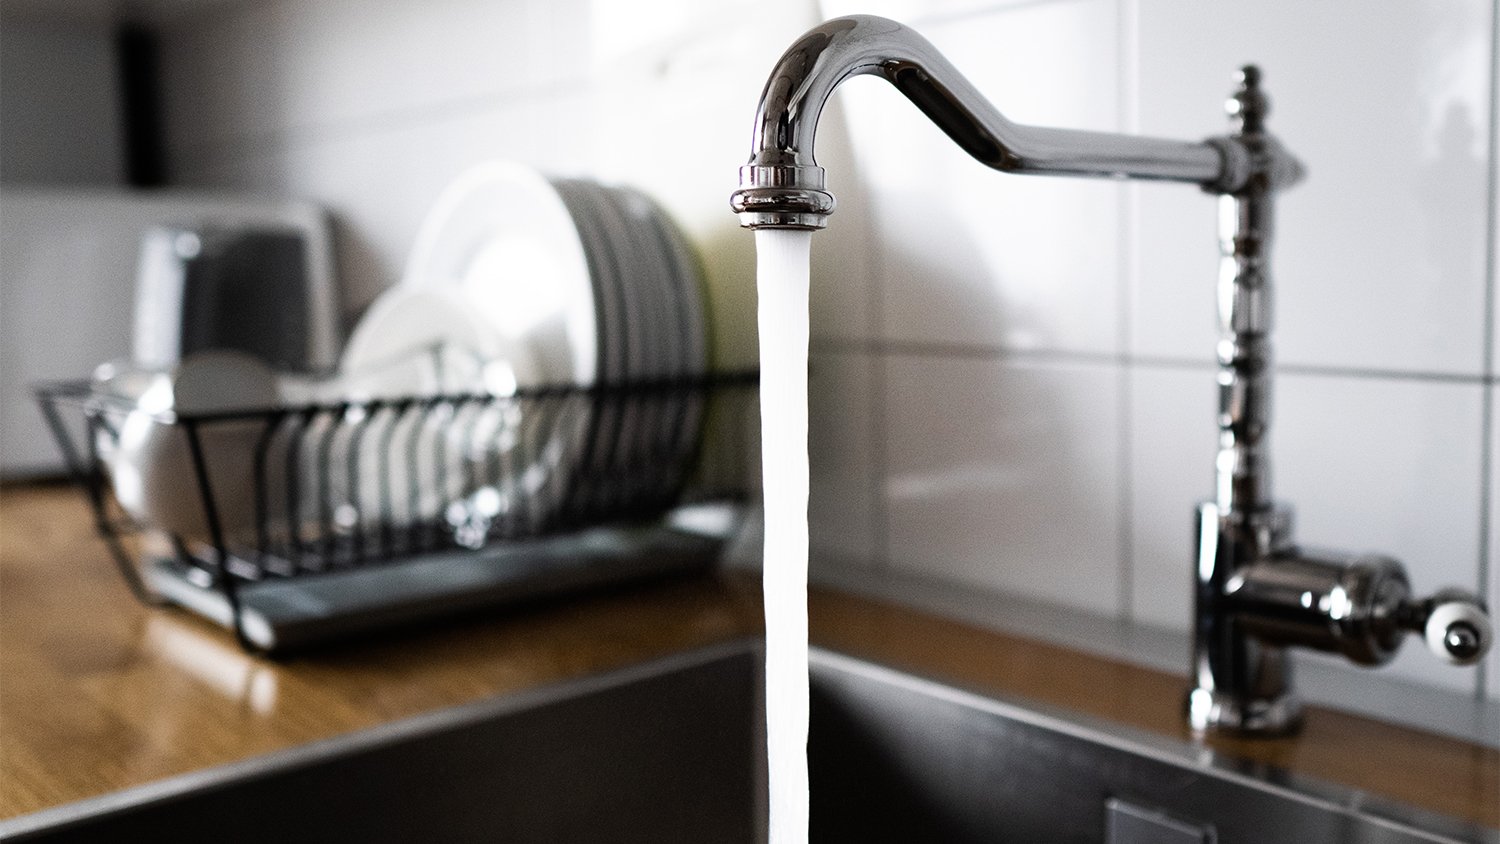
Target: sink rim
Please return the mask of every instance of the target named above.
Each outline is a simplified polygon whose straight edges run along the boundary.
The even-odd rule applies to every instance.
[[[1170,765],[1200,771],[1261,792],[1401,831],[1471,840],[1500,842],[1499,830],[1322,779],[1235,757],[1198,744],[1008,693],[988,689],[816,645],[808,651],[814,671],[833,672],[910,691],[1002,719]],[[369,749],[436,734],[550,704],[749,654],[762,687],[764,638],[749,635],[669,653],[626,666],[510,692],[410,716],[299,745],[0,820],[0,840],[56,830],[130,810],[236,784]]]
[[[0,820],[0,841],[56,829],[211,789],[230,786],[249,779],[274,775],[281,771],[485,721],[575,697],[619,687],[675,671],[680,671],[762,650],[762,637],[743,637],[674,652],[629,665],[508,692],[397,719],[318,740],[180,774],[119,790]]]
[[[1239,758],[1197,743],[1102,718],[1011,693],[978,688],[963,682],[824,648],[811,647],[810,662],[910,690],[1005,719],[1171,765],[1204,771],[1247,788],[1402,831],[1434,836],[1435,842],[1453,838],[1500,843],[1500,830],[1384,796],[1257,761]]]

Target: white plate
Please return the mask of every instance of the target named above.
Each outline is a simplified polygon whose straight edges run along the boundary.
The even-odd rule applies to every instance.
[[[340,367],[345,397],[358,400],[473,394],[510,395],[519,384],[536,381],[538,367],[529,346],[500,335],[479,312],[475,298],[459,288],[418,289],[399,287],[384,292],[368,309],[350,336]]]
[[[540,381],[530,347],[500,335],[480,313],[473,295],[458,287],[396,288],[387,291],[371,306],[352,333],[341,366],[344,398],[355,400],[474,395],[511,396],[520,385]],[[475,471],[497,459],[507,459],[514,442],[502,436],[503,415],[487,414],[472,425],[449,425],[451,409],[437,408],[430,414],[409,413],[380,422],[392,427],[391,437],[369,436],[360,440],[358,490],[354,489],[346,472],[333,471],[329,487],[335,505],[352,504],[361,522],[366,522],[382,510],[382,486],[390,494],[402,493],[402,506],[392,508],[397,523],[410,519],[431,520],[443,515],[449,503],[474,495],[490,478]],[[381,453],[387,442],[420,444],[393,456]],[[403,497],[414,481],[418,493],[415,501]],[[317,436],[304,436],[304,444],[312,444]],[[310,467],[324,461],[308,460]]]
[[[597,376],[599,333],[593,284],[577,226],[557,190],[541,175],[527,167],[509,162],[486,162],[464,173],[443,191],[420,228],[400,287],[415,289],[455,287],[470,295],[479,315],[512,347],[527,349],[536,365],[533,377],[521,386],[565,383],[592,384]]]
[[[558,188],[534,170],[515,163],[488,162],[463,173],[442,193],[420,228],[400,288],[415,290],[445,289],[460,292],[469,300],[473,316],[487,325],[502,347],[498,360],[510,360],[517,385],[523,388],[567,384],[590,385],[610,374],[608,326],[601,322],[600,282],[593,276],[581,230]],[[546,442],[534,443],[536,459],[510,473],[524,487],[524,492],[481,488],[449,509],[449,522],[489,519],[490,502],[502,507],[527,499],[531,513],[548,513],[566,501],[575,468],[588,452],[596,414],[591,402],[580,396],[553,418],[553,433]]]

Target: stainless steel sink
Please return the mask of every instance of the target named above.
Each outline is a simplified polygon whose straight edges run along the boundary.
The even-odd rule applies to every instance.
[[[749,842],[763,840],[764,767],[759,645],[745,642],[679,655],[633,669],[462,707],[1,823],[0,837],[17,841],[296,842],[300,841]],[[1219,842],[1373,842],[1500,841],[1499,833],[1323,784],[1236,766],[1189,745],[972,694],[833,653],[814,652],[811,749],[812,840],[835,842]]]

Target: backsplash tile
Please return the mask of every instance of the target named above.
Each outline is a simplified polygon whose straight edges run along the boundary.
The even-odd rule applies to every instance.
[[[896,356],[887,359],[885,404],[889,473],[885,479],[891,566],[1104,614],[1117,613],[1120,564],[1117,541],[1120,513],[1117,440],[1118,371],[1115,367],[991,359]]]
[[[535,3],[524,0],[440,0],[416,4],[395,0],[273,0],[269,2],[227,4],[218,16],[196,15],[184,22],[183,38],[166,38],[169,141],[174,152],[202,144],[240,145],[283,134],[318,135],[359,125],[427,122],[448,110],[516,93],[585,81],[589,66],[589,32],[575,23],[587,19],[588,0]]]
[[[1278,378],[1273,442],[1275,495],[1296,509],[1296,535],[1302,545],[1352,552],[1377,552],[1405,563],[1415,591],[1424,595],[1446,586],[1478,589],[1479,494],[1481,485],[1482,386],[1409,380],[1339,378],[1281,373]],[[1441,665],[1416,642],[1408,642],[1386,672],[1451,688],[1473,688],[1474,671]]]
[[[1215,371],[1209,367],[1136,367],[1130,373],[1130,385],[1127,451],[1130,470],[1130,615],[1134,620],[1187,633],[1191,624],[1197,505],[1214,497],[1214,465],[1217,437],[1215,420],[1216,400]]]
[[[1148,134],[1190,138],[1222,133],[1227,125],[1221,107],[1239,63],[1259,62],[1273,106],[1268,126],[1309,166],[1309,179],[1278,199],[1275,262],[1280,360],[1287,363],[1415,372],[1478,374],[1483,366],[1486,130],[1490,120],[1490,3],[1429,0],[1389,5],[1376,15],[1357,0],[1340,0],[1312,5],[1286,0],[1248,4],[1208,4],[1184,0],[1139,3],[1139,130]],[[1207,359],[1210,326],[1193,313],[1187,323],[1167,301],[1211,301],[1211,217],[1198,209],[1207,202],[1164,191],[1142,190],[1140,219],[1141,308],[1135,315],[1137,353]]]
[[[881,242],[883,338],[900,342],[958,344],[985,348],[1110,353],[1118,351],[1118,186],[1106,182],[1000,175],[972,160],[888,85],[873,79],[852,80],[838,96],[846,98],[859,170]],[[1093,1],[1027,6],[924,27],[923,34],[1010,118],[1016,121],[1102,130],[1116,129],[1114,4]]]
[[[809,507],[810,541],[814,567],[819,561],[858,566],[874,562],[879,557],[876,497],[878,493],[876,428],[870,422],[877,409],[875,371],[882,361],[855,353],[817,349],[811,354],[809,378],[809,452],[811,479]]]

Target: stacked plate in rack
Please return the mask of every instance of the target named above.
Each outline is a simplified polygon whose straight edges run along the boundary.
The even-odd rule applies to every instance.
[[[493,453],[519,441],[497,429],[466,437],[491,451],[456,455],[457,471],[418,472],[421,485],[443,477],[451,485],[426,498],[455,518],[452,506],[507,510],[523,504],[584,518],[593,513],[645,509],[672,495],[696,447],[704,409],[701,390],[679,386],[707,374],[706,318],[699,267],[679,231],[657,205],[638,191],[579,179],[549,179],[517,163],[491,162],[464,173],[444,191],[421,226],[402,282],[377,300],[351,336],[342,364],[346,388],[356,397],[462,394],[505,395],[515,390],[566,385],[591,387],[559,408],[559,418],[546,420],[546,442],[529,448],[525,470],[507,472],[510,481],[495,482],[473,467],[498,465],[513,456]],[[481,478],[485,490],[463,488],[475,478]],[[476,426],[509,424],[500,416]]]
[[[578,180],[556,180],[552,184],[569,208],[588,256],[600,321],[600,383],[607,386],[598,396],[590,453],[578,469],[582,485],[574,502],[586,509],[648,507],[669,490],[673,472],[690,455],[698,434],[703,400],[700,390],[670,386],[704,376],[707,364],[702,288],[696,265],[676,229],[655,204],[637,191]],[[624,500],[598,500],[597,493]]]

